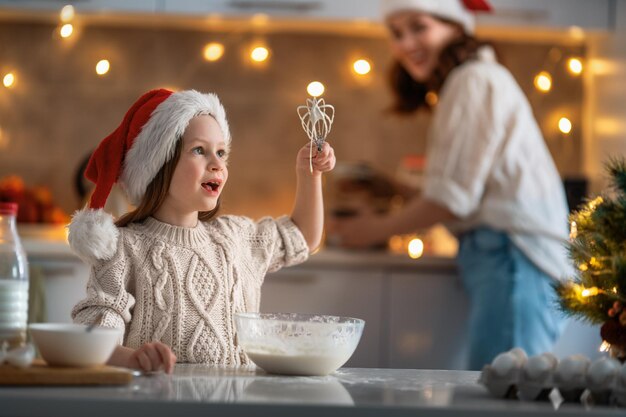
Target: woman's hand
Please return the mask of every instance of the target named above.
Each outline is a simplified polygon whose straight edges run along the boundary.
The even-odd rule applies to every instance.
[[[342,218],[334,217],[330,217],[327,221],[327,233],[330,240],[337,243],[340,246],[348,248],[368,248],[385,242],[390,235],[385,229],[384,223],[385,219],[384,216],[374,214],[370,211],[364,211],[353,217]]]
[[[322,151],[318,151],[316,146],[311,142],[300,149],[297,155],[296,167],[298,174],[305,174],[317,176],[321,175],[322,173],[331,171],[335,166],[336,160],[333,148],[325,141],[322,147]],[[313,172],[311,174],[311,164],[313,168]]]
[[[390,236],[411,233],[430,227],[436,223],[452,221],[458,219],[452,212],[438,203],[422,198],[412,200],[398,212],[384,215],[377,215],[369,211],[360,212],[358,216],[347,218],[332,218],[327,221],[327,231],[330,240],[335,240],[338,245],[350,248],[364,248],[371,247],[376,244],[384,243]]]
[[[147,372],[163,370],[168,374],[172,372],[176,361],[176,357],[170,348],[170,347],[160,342],[153,342],[151,343],[146,343],[132,353],[128,359],[128,367],[139,369]]]

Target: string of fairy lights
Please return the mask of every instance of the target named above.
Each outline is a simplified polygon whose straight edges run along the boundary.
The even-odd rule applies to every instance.
[[[76,32],[73,22],[76,14],[73,5],[66,5],[59,11],[59,19],[58,34],[61,39],[69,40]],[[271,50],[267,45],[260,43],[249,45],[247,55],[253,64],[264,64],[271,58]],[[205,45],[202,52],[203,58],[208,62],[216,62],[223,58],[226,51],[225,45],[219,42],[210,42]],[[548,94],[553,88],[553,78],[551,73],[545,69],[534,76],[534,85],[537,91],[543,94]],[[372,64],[367,58],[359,57],[351,62],[351,72],[357,77],[366,77],[372,72]],[[584,66],[582,58],[574,56],[566,60],[567,69],[572,76],[580,76],[583,72]],[[111,71],[112,65],[107,57],[103,57],[95,63],[94,69],[97,75],[105,77]],[[569,135],[573,128],[572,121],[564,114],[558,120],[558,130],[565,135]],[[14,88],[17,83],[17,71],[12,70],[5,73],[1,79],[5,88]],[[320,81],[312,81],[307,86],[307,92],[312,96],[317,97],[324,93],[325,87]],[[262,14],[251,16],[252,23],[256,24],[267,23],[269,16]],[[426,98],[432,104],[436,104],[438,97],[433,94]]]
[[[547,94],[553,89],[553,81],[551,73],[549,71],[543,70],[534,76],[534,86],[539,93]],[[579,57],[570,57],[565,62],[567,70],[571,75],[576,77],[580,76],[583,72],[584,67],[582,59]],[[570,134],[573,127],[572,122],[567,116],[563,116],[558,119],[558,128],[560,132],[566,135]]]
[[[71,5],[65,5],[59,13],[59,25],[57,29],[59,37],[63,40],[69,40],[76,32],[73,22],[75,15],[75,8]],[[250,62],[254,64],[262,64],[267,62],[271,57],[271,51],[268,46],[259,42],[250,46],[246,54],[249,58]],[[204,47],[202,51],[203,58],[208,62],[215,62],[221,60],[227,51],[225,45],[219,42],[209,42]],[[367,58],[358,58],[352,62],[352,71],[355,76],[360,77],[368,76],[372,69],[372,64]],[[95,71],[98,76],[107,76],[112,68],[112,63],[105,57],[95,63]],[[320,96],[324,93],[325,87],[320,81],[311,81],[306,88],[308,93],[312,96],[316,97]],[[7,88],[12,88],[16,86],[17,78],[16,71],[11,71],[4,74],[3,79],[3,85]],[[267,15],[259,14],[251,17],[251,22],[257,25],[270,19]]]
[[[61,8],[59,15],[59,25],[56,30],[61,40],[69,40],[78,33],[73,23],[76,15],[74,7],[68,4]],[[268,45],[258,42],[248,46],[245,54],[251,63],[261,65],[266,64],[271,58],[272,52]],[[216,62],[223,58],[226,52],[226,46],[219,42],[208,42],[202,50],[202,56],[206,62]],[[553,77],[549,70],[542,70],[534,76],[534,87],[541,94],[549,94],[553,88]],[[363,57],[359,57],[351,61],[351,72],[357,78],[370,76],[372,69],[371,61]],[[584,68],[583,59],[574,55],[564,61],[570,75],[578,78],[583,72]],[[564,135],[569,135],[574,127],[571,118],[562,114],[549,123],[557,123],[556,128]],[[94,64],[94,70],[98,76],[105,77],[110,73],[113,65],[109,59],[103,57]],[[14,88],[18,82],[18,72],[13,69],[2,74],[2,83],[5,88]],[[306,88],[309,95],[316,97],[321,96],[325,90],[325,86],[319,81],[311,81]],[[269,22],[269,16],[262,14],[257,14],[250,18],[251,24],[258,26]],[[435,105],[438,100],[437,94],[431,92],[426,98],[430,105]]]

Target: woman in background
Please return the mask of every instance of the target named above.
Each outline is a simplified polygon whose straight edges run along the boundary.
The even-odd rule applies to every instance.
[[[422,194],[408,203],[401,211],[384,216],[365,213],[355,218],[334,221],[333,231],[346,247],[366,247],[385,241],[392,235],[410,233],[442,222],[458,236],[460,244],[457,259],[460,273],[470,299],[470,369],[479,369],[499,353],[519,346],[531,355],[551,350],[563,327],[563,321],[555,306],[554,280],[566,277],[570,270],[564,243],[568,237],[566,197],[560,178],[526,98],[509,71],[497,62],[492,49],[482,44],[473,36],[474,20],[472,11],[491,9],[484,0],[383,0],[383,14],[391,36],[391,49],[396,62],[391,79],[391,86],[396,98],[394,108],[397,113],[411,113],[424,109],[432,111],[426,157],[425,182]]]

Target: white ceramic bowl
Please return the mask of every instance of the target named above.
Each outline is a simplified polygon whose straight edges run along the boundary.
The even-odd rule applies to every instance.
[[[345,317],[291,313],[237,313],[235,317],[237,332],[237,339],[244,351],[255,364],[270,373],[294,375],[326,375],[338,369],[351,357],[359,342],[365,322],[360,319]]]
[[[87,326],[78,324],[50,323],[36,323],[29,325],[29,330],[35,344],[44,360],[51,366],[88,367],[105,364],[123,336],[123,329],[96,327],[87,332]]]

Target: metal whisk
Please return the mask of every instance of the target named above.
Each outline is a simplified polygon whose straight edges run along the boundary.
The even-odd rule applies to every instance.
[[[335,111],[333,106],[329,104],[325,104],[324,99],[315,97],[306,100],[306,106],[297,106],[297,111],[303,128],[307,135],[311,141],[310,162],[310,170],[313,171],[312,164],[312,155],[313,143],[317,146],[318,151],[321,151],[327,136],[330,132],[334,118]]]

